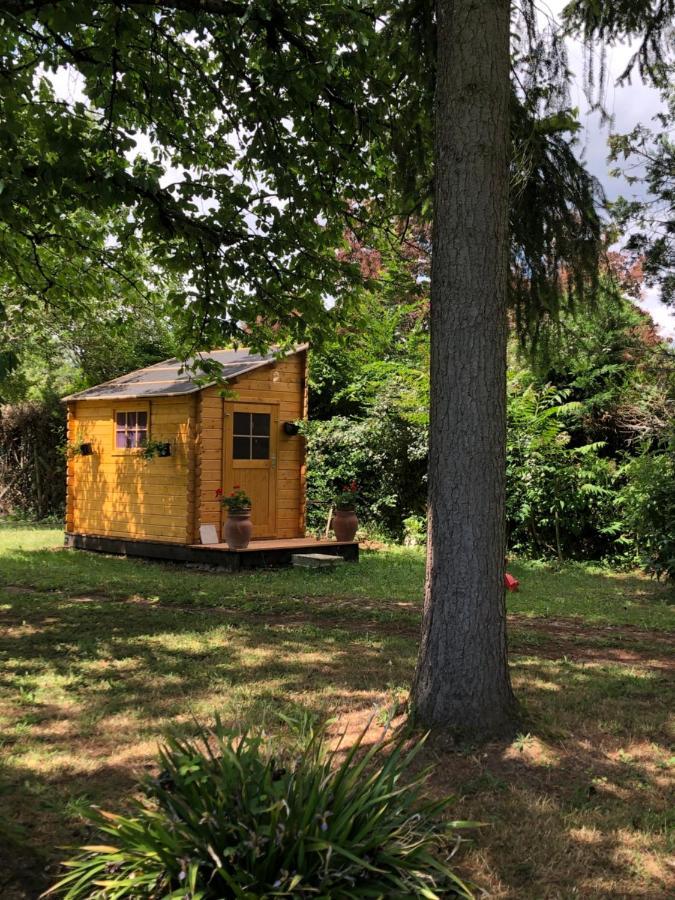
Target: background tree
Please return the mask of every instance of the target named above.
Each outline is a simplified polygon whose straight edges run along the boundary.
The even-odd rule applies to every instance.
[[[251,341],[270,341],[270,325],[280,320],[289,339],[324,333],[326,298],[348,319],[363,275],[345,252],[347,234],[356,233],[367,246],[373,225],[389,222],[391,213],[416,211],[428,220],[432,204],[434,54],[435,44],[432,3],[308,3],[240,4],[221,0],[101,1],[8,0],[0,12],[3,28],[0,46],[0,90],[5,118],[0,163],[5,188],[0,198],[1,243],[5,277],[20,280],[52,302],[69,302],[80,293],[102,293],[101,275],[113,267],[126,273],[129,257],[145,240],[159,269],[191,276],[171,291],[177,318],[185,324],[187,342],[221,343],[227,335],[241,339],[240,322],[258,323]],[[513,303],[530,295],[529,306],[554,303],[551,288],[567,255],[586,256],[586,275],[593,274],[598,223],[592,212],[596,189],[569,147],[570,130],[575,127],[564,92],[562,43],[534,36],[532,18],[528,26],[534,46],[514,55],[513,107],[514,183],[512,214],[512,259],[538,276],[514,281]],[[104,219],[112,209],[126,212],[110,225],[110,240],[93,240],[85,217]],[[74,78],[79,91],[72,100],[52,87],[55,75]],[[88,255],[89,264],[74,273],[68,264],[75,251]]]
[[[62,516],[65,497],[65,420],[62,396],[173,355],[179,349],[175,331],[169,320],[167,298],[173,279],[159,276],[143,248],[125,249],[125,270],[106,266],[91,274],[96,265],[89,251],[75,248],[60,274],[64,284],[73,281],[73,294],[66,296],[46,294],[9,271],[0,285],[0,347],[0,511],[31,517]],[[87,229],[88,241],[106,256],[110,222],[80,213],[76,216]],[[49,248],[38,248],[43,270],[54,265]]]
[[[508,347],[506,510],[508,551],[525,557],[605,560],[613,564],[650,565],[648,553],[641,551],[636,536],[647,532],[647,503],[634,504],[645,493],[632,491],[632,480],[639,472],[633,461],[644,460],[644,471],[655,469],[648,459],[667,453],[675,410],[675,354],[673,346],[659,337],[648,315],[637,307],[633,298],[639,293],[640,271],[615,254],[589,303],[577,303],[541,328],[537,345],[523,347],[512,332]],[[311,506],[310,526],[323,531],[330,499],[340,485],[356,476],[364,499],[359,518],[369,535],[422,544],[426,527],[429,405],[428,400],[428,285],[397,279],[382,275],[378,284],[389,288],[373,291],[347,341],[330,343],[311,354],[310,403],[313,411],[308,433],[310,499],[321,502]],[[654,539],[668,542],[663,520],[655,523]]]
[[[336,257],[346,226],[358,219],[355,206],[381,190],[387,162],[376,163],[372,145],[386,125],[386,109],[364,77],[375,31],[375,14],[362,5],[294,3],[255,4],[202,0],[166,2],[107,2],[11,0],[0,10],[0,94],[4,116],[0,161],[4,189],[0,197],[0,245],[5,278],[14,279],[50,303],[74,303],[79,295],[101,293],[101,274],[114,268],[128,276],[128,257],[143,241],[152,248],[152,262],[163,271],[190,276],[175,286],[171,296],[187,349],[242,337],[241,321],[254,326],[246,341],[261,346],[275,338],[301,339],[325,322],[325,301],[330,295],[340,310],[359,278],[352,265]],[[78,75],[83,99],[69,100],[56,93],[49,76]],[[107,241],[91,240],[86,219],[93,215],[102,220],[118,209],[126,213],[111,223]],[[89,265],[74,274],[68,263],[74,253],[88,257]],[[281,320],[285,331],[271,330]]]
[[[641,122],[628,134],[609,136],[610,160],[617,164],[615,174],[623,174],[629,184],[640,183],[648,192],[645,198],[631,200],[621,197],[613,205],[614,218],[622,234],[628,234],[623,248],[639,261],[648,284],[660,286],[661,300],[671,304],[675,302],[675,90],[671,85],[663,90],[665,109],[655,117],[655,129]]]
[[[3,313],[0,326],[4,365],[0,371],[0,401],[8,402],[56,398],[172,356],[179,351],[178,329],[171,322],[169,296],[174,279],[155,270],[146,251],[140,250],[131,255],[127,248],[128,266],[124,273],[113,270],[102,272],[98,291],[83,291],[64,298],[48,296],[17,279],[8,277],[0,285],[0,303]],[[64,282],[92,263],[84,254],[73,254],[70,273],[63,273]],[[103,243],[109,231],[105,224],[91,222],[92,231],[97,227]]]

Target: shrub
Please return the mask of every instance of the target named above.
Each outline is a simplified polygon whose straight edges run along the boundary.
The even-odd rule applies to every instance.
[[[663,576],[675,578],[675,446],[663,452],[646,452],[626,465],[623,470],[627,482],[620,495],[620,502],[623,512],[625,530],[634,542],[636,561],[649,572],[659,577]]]
[[[66,441],[66,421],[65,410],[57,399],[33,401],[0,406],[0,514],[14,514],[40,519],[50,516],[62,515],[65,503],[66,459],[60,449]]]
[[[424,514],[427,496],[427,436],[425,427],[402,418],[388,401],[383,401],[363,419],[336,417],[330,420],[310,422],[304,428],[307,440],[308,525],[314,529],[323,528],[330,505],[336,494],[344,485],[356,480],[360,494],[359,515],[367,525],[388,536],[400,539],[403,535],[403,521],[407,516]]]
[[[597,558],[602,556],[613,541],[618,528],[614,503],[616,472],[615,463],[601,456],[602,444],[595,443],[573,446],[567,425],[579,411],[579,404],[566,402],[566,394],[550,385],[538,388],[531,384],[524,386],[516,375],[511,375],[508,414],[506,485],[506,509],[509,549],[518,553],[573,558]]]
[[[413,547],[426,545],[427,541],[427,522],[426,517],[413,515],[406,518],[403,523],[404,527],[404,535],[403,542],[405,546],[413,546]]]
[[[427,801],[421,795],[426,772],[405,784],[402,778],[420,747],[406,754],[400,743],[390,745],[386,754],[376,746],[361,754],[359,740],[338,765],[336,751],[327,752],[321,732],[310,734],[297,758],[273,754],[265,738],[248,734],[235,738],[218,723],[213,731],[202,730],[194,740],[170,740],[160,752],[161,777],[146,783],[148,798],[138,801],[129,816],[101,813],[96,820],[106,843],[87,845],[66,865],[69,871],[51,891],[69,899],[176,898],[183,900],[285,897],[405,897],[472,896],[468,887],[456,877],[442,856],[457,829],[472,823],[440,823],[437,817],[447,806],[449,800]]]

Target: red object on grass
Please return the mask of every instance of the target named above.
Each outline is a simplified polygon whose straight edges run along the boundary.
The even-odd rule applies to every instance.
[[[511,575],[509,573],[505,573],[505,585],[506,589],[513,592],[518,591],[519,587],[519,581]]]

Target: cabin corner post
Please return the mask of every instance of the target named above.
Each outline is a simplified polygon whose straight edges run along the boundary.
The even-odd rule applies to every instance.
[[[196,531],[198,535],[200,525],[211,524],[221,533],[221,506],[216,494],[217,489],[223,487],[223,461],[222,457],[224,401],[217,389],[212,386],[199,391],[197,440],[195,451],[197,457],[195,511]]]
[[[65,532],[68,534],[74,532],[75,522],[75,505],[74,501],[75,481],[75,462],[72,454],[66,452],[66,495],[65,518]],[[68,402],[66,409],[66,450],[74,443],[76,423],[76,411],[74,402]]]
[[[299,528],[301,536],[305,536],[306,530],[307,506],[307,487],[306,442],[306,438],[304,433],[301,438],[300,492]],[[309,416],[308,407],[308,351],[306,348],[302,353],[301,358],[302,372],[303,372],[301,384],[302,396],[302,408],[301,417],[302,421],[307,421]]]
[[[186,514],[186,543],[192,544],[197,542],[199,534],[199,504],[200,458],[200,411],[199,392],[190,398],[186,435],[187,447]]]

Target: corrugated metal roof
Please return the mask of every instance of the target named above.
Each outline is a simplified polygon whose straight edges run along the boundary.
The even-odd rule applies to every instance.
[[[191,370],[195,367],[198,374],[200,360],[214,360],[223,366],[222,377],[226,381],[260,367],[266,366],[274,362],[279,357],[274,353],[263,355],[254,354],[245,349],[240,350],[214,350],[200,354],[186,363],[176,359],[170,359],[119,377],[110,381],[63,398],[65,400],[93,400],[112,398],[130,399],[185,395],[203,389],[206,384],[196,384],[193,379],[195,371],[179,371],[187,365]],[[305,343],[284,355],[291,355],[307,348]]]

